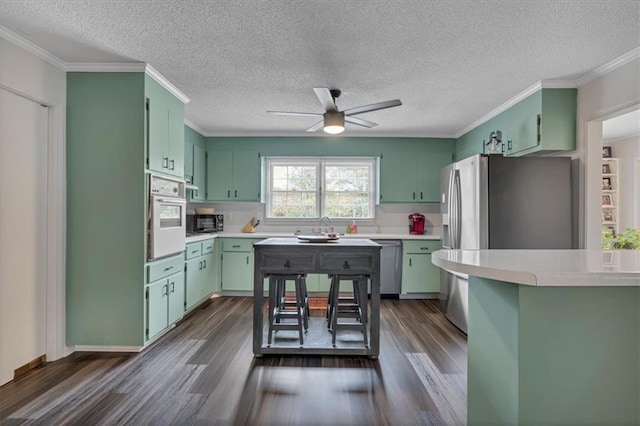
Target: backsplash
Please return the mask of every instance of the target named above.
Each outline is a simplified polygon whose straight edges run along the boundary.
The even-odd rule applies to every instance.
[[[377,233],[408,234],[408,215],[412,213],[422,213],[425,217],[425,234],[432,235],[440,235],[441,229],[440,204],[384,204],[376,206],[375,221],[356,221],[359,233]],[[243,225],[253,217],[261,220],[258,232],[294,232],[299,229],[302,233],[310,233],[312,228],[320,227],[319,221],[311,224],[302,224],[293,220],[284,224],[279,223],[275,224],[265,219],[265,205],[260,203],[244,202],[214,203],[187,203],[187,213],[192,214],[195,207],[214,207],[217,213],[225,214],[225,232],[239,232]],[[351,220],[332,220],[335,232],[343,233],[347,225],[351,223]]]

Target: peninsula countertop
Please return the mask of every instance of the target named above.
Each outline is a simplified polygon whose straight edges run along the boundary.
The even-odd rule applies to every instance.
[[[598,250],[440,250],[432,254],[432,262],[437,266],[453,272],[530,286],[591,286],[614,287],[640,287],[640,251],[634,250],[604,251]]]

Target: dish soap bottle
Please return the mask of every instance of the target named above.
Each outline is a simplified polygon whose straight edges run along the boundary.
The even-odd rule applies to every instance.
[[[350,226],[350,233],[352,234],[356,234],[357,232],[357,226],[354,220]]]

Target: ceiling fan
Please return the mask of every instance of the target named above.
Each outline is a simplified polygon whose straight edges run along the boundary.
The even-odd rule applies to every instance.
[[[378,124],[354,116],[360,114],[402,105],[401,101],[398,99],[352,108],[342,111],[339,110],[336,104],[336,99],[341,95],[341,90],[337,89],[321,88],[313,88],[315,93],[325,110],[324,113],[291,112],[277,111],[266,111],[269,113],[278,115],[299,116],[310,116],[321,117],[323,119],[305,131],[308,132],[314,132],[322,128],[326,133],[333,134],[338,134],[344,131],[345,122],[368,128],[374,127]]]

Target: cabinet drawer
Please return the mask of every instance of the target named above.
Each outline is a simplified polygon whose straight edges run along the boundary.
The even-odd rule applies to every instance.
[[[147,283],[151,283],[165,277],[180,272],[184,269],[184,258],[181,253],[179,255],[156,261],[147,266]]]
[[[403,253],[416,253],[428,254],[441,249],[441,241],[425,241],[407,240],[403,240]]]
[[[277,253],[262,253],[262,271],[269,273],[278,273],[289,272],[293,273],[298,272],[308,272],[315,269],[316,255],[313,253],[304,254],[306,253],[284,255]]]
[[[223,239],[222,242],[222,250],[229,252],[253,252],[253,239]]]
[[[373,258],[372,254],[342,253],[321,253],[319,256],[319,270],[329,272],[360,273],[365,273],[369,274],[372,270]]]
[[[212,240],[206,240],[201,242],[202,246],[201,253],[202,255],[206,254],[213,253],[214,249],[215,239],[210,239]]]
[[[186,245],[185,260],[191,259],[200,256],[202,253],[202,243],[200,242],[193,242],[195,243],[190,243]]]

